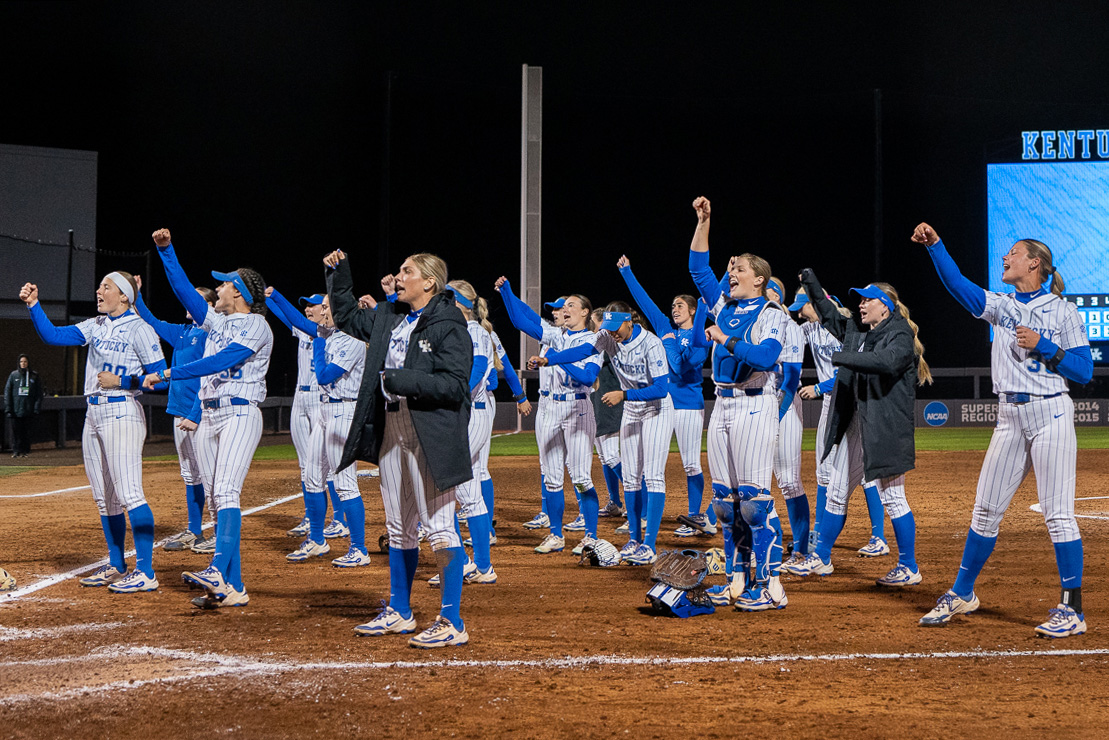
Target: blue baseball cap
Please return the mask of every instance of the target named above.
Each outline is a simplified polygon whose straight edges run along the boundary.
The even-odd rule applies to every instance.
[[[302,303],[310,305],[318,305],[322,304],[325,296],[317,293],[310,296],[304,297],[300,297],[299,300]]]
[[[793,312],[799,311],[805,305],[810,302],[807,294],[803,293],[797,297],[794,303],[788,306],[788,311]]]
[[[254,298],[248,289],[237,271],[226,273],[215,271],[211,272],[212,277],[221,282],[230,282],[237,288],[248,305],[253,305]]]
[[[878,299],[888,308],[891,314],[896,313],[896,307],[894,303],[887,294],[875,285],[871,284],[863,288],[851,288],[851,291],[863,297],[870,299]]]
[[[451,293],[455,301],[469,309],[473,309],[473,302],[453,287],[448,285],[445,289],[446,291]]]
[[[611,331],[617,331],[626,322],[631,320],[631,314],[627,312],[604,312],[602,322],[600,326],[600,330]]]
[[[553,310],[561,309],[565,303],[565,298],[561,297],[553,301],[543,304]]]

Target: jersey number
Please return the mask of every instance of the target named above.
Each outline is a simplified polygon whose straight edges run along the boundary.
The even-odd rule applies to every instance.
[[[127,374],[125,366],[117,366],[113,369],[112,363],[105,363],[102,368],[102,371],[112,373],[121,377]]]
[[[1026,368],[1031,372],[1035,373],[1041,371],[1042,366],[1039,360],[1033,358],[1029,358]]]
[[[242,372],[241,367],[240,369],[236,369],[232,374],[231,370],[224,370],[220,372],[218,377],[224,380],[242,380]]]

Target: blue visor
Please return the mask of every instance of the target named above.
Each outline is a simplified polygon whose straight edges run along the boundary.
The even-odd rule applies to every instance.
[[[809,298],[807,294],[802,294],[796,298],[794,303],[787,307],[790,312],[795,312],[801,310],[801,308],[809,302]]]
[[[565,298],[560,297],[554,301],[548,302],[544,304],[544,305],[553,310],[561,309],[565,303]]]
[[[619,330],[624,323],[631,320],[631,314],[626,312],[605,312],[599,329],[612,332]]]
[[[304,297],[300,297],[299,300],[301,303],[309,305],[318,305],[322,304],[324,297],[323,295],[318,293],[310,296]]]
[[[248,305],[253,305],[254,298],[239,275],[237,271],[229,273],[224,273],[216,271],[211,271],[212,277],[221,282],[229,282],[233,284],[240,293]]]
[[[894,303],[886,293],[872,283],[864,288],[851,288],[851,291],[863,297],[870,299],[878,299],[888,308],[891,314],[896,314],[896,307]]]
[[[473,309],[473,302],[457,290],[450,286],[447,286],[445,290],[451,293],[455,301],[468,309]]]

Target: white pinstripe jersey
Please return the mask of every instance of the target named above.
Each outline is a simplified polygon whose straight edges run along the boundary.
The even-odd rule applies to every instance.
[[[782,345],[782,350],[777,364],[774,371],[775,376],[774,387],[776,391],[780,391],[784,378],[783,363],[803,363],[805,339],[800,326],[791,319],[787,322]]]
[[[297,361],[297,384],[298,389],[305,386],[310,386],[313,391],[318,391],[318,385],[314,370],[313,337],[294,327],[290,330],[292,335],[298,342]]]
[[[810,321],[800,327],[808,343],[814,362],[817,374],[818,382],[824,382],[831,379],[836,370],[831,361],[832,354],[842,350],[842,343],[829,332],[820,322]]]
[[[1037,355],[1016,345],[1016,326],[1025,326],[1039,333],[1065,350],[1089,344],[1085,328],[1075,306],[1048,291],[1025,304],[1020,303],[1014,295],[985,291],[985,310],[980,317],[995,327],[991,353],[993,387],[994,393],[1026,393],[1044,395],[1066,392],[1068,388],[1064,378],[1046,368]]]
[[[639,335],[624,342],[617,342],[611,333],[604,331],[596,332],[593,345],[611,357],[612,365],[623,390],[647,388],[658,377],[669,375],[669,367],[665,348],[662,342],[656,335],[640,327]]]
[[[571,333],[564,329],[554,327],[544,321],[543,326],[544,330],[542,341],[554,350],[559,351],[583,344],[594,344],[597,335],[591,331],[587,330]],[[592,392],[592,386],[580,384],[569,375],[564,369],[555,367],[550,375],[548,391],[553,394]],[[594,354],[572,365],[583,369],[590,364],[600,366],[602,362],[600,355]]]
[[[507,354],[503,347],[502,343],[495,330],[490,332],[489,331],[495,355],[500,358],[503,364],[509,363],[508,362]]]
[[[486,402],[488,395],[488,391],[486,387],[490,373],[495,371],[494,359],[495,353],[492,337],[489,332],[482,327],[480,323],[471,319],[467,324],[467,330],[472,340],[474,357],[484,356],[487,360],[487,365],[484,375],[472,391],[472,402]]]
[[[539,379],[539,391],[541,392],[550,390],[552,380],[556,368],[549,366],[543,366],[538,369]],[[543,336],[546,337],[548,330],[554,332],[560,332],[561,330],[555,327],[544,319],[540,319],[540,323],[543,330]],[[545,356],[550,347],[542,338],[540,341],[539,356]]]
[[[403,368],[407,355],[410,336],[418,323],[418,314],[414,316],[410,314],[400,321],[391,332],[389,345],[385,365],[385,369],[396,369]],[[382,378],[382,392],[387,401],[395,403],[402,398],[389,392],[384,388],[384,378]]]
[[[320,389],[331,398],[356,399],[358,395],[364,373],[366,349],[365,343],[336,329],[325,341],[325,352],[327,363],[341,366],[346,372],[334,381],[326,385],[321,385]]]
[[[138,389],[127,390],[113,389],[110,393],[99,387],[97,374],[104,370],[118,375],[140,376],[145,374],[145,367],[165,358],[157,335],[153,328],[129,310],[115,319],[103,314],[80,322],[76,326],[83,336],[88,347],[84,391],[85,396],[101,395],[110,396],[136,396],[142,392]]]
[[[768,338],[773,338],[784,346],[788,323],[793,323],[788,314],[775,303],[769,302],[763,304],[759,315],[747,334],[740,339],[756,346]],[[771,371],[752,371],[744,380],[734,383],[716,383],[717,387],[742,389],[753,388],[764,388],[772,391],[775,387],[775,373]],[[727,294],[722,294],[717,303],[709,312],[714,319],[718,316],[730,299]],[[722,345],[715,345],[713,352],[726,352]]]
[[[209,305],[202,328],[209,332],[205,348],[205,357],[215,354],[232,344],[238,344],[249,348],[255,353],[238,366],[202,378],[199,397],[204,400],[227,397],[237,397],[258,403],[265,400],[267,392],[266,377],[273,346],[273,334],[266,320],[259,314],[249,313],[219,314]]]

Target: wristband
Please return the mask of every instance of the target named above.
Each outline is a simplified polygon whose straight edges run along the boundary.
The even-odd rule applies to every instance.
[[[164,368],[163,370],[159,370],[157,374],[161,382],[165,382],[170,379],[165,375],[166,371]]]
[[[724,345],[729,352],[734,354],[734,349],[739,341],[739,337],[732,337],[726,341]]]
[[[514,399],[517,404],[525,402],[527,399],[526,393],[521,393],[521,394],[513,396]]]

